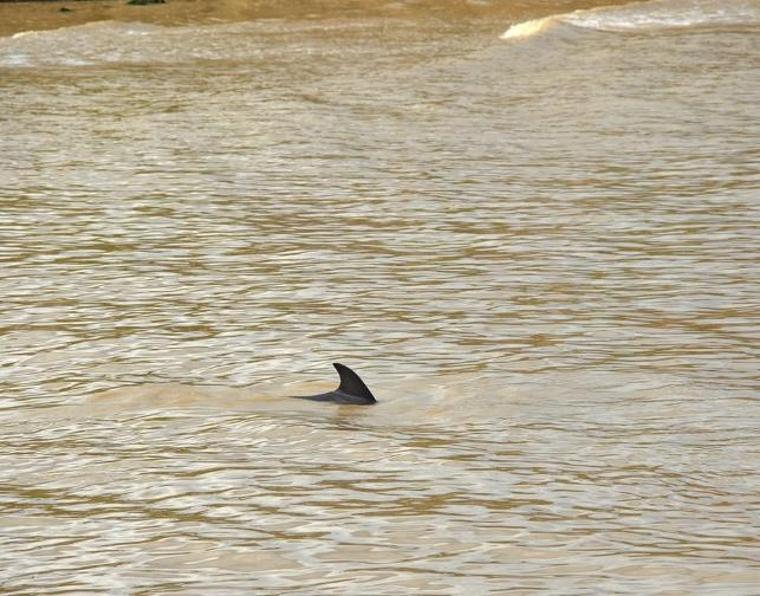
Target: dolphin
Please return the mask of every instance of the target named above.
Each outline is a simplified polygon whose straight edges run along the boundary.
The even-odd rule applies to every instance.
[[[355,372],[345,365],[338,363],[332,363],[340,377],[340,385],[336,390],[326,393],[308,396],[291,396],[301,399],[324,402],[330,402],[338,404],[363,405],[371,405],[377,403],[377,401],[371,392],[359,376]]]

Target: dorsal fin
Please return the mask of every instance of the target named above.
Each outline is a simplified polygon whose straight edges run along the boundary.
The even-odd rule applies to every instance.
[[[332,363],[340,377],[340,384],[337,391],[353,396],[360,397],[366,399],[368,403],[375,403],[376,400],[371,392],[359,376],[355,372],[345,365],[338,363]]]

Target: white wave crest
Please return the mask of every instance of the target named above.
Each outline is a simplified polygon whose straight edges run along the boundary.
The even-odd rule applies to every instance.
[[[512,25],[506,32],[501,35],[501,39],[524,39],[541,33],[555,25],[557,21],[558,16],[552,16],[543,18],[526,21]]]
[[[500,37],[504,39],[522,39],[543,33],[559,24],[567,24],[577,28],[609,32],[630,32],[693,28],[726,27],[760,27],[760,4],[755,0],[652,0],[615,7],[605,7],[579,11],[514,24]]]

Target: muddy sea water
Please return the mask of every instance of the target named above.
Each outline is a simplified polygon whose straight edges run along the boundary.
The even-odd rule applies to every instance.
[[[0,37],[0,589],[3,593],[224,594],[760,594],[760,3],[742,0],[662,1],[566,13],[492,1],[449,13],[398,2],[366,16],[359,11],[177,26],[111,21]],[[356,368],[381,403],[365,408],[298,401],[287,396],[333,389],[335,360]]]

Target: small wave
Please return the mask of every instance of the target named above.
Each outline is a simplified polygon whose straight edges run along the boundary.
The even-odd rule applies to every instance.
[[[719,0],[652,0],[616,7],[607,7],[576,11],[524,22],[512,25],[500,38],[505,39],[523,39],[543,33],[559,24],[564,24],[583,29],[607,32],[649,32],[661,30],[686,29],[699,29],[719,27],[760,27],[760,6],[755,2],[748,0],[723,1]]]
[[[106,20],[49,30],[35,30],[19,32],[10,37],[0,39],[0,66],[11,67],[56,66],[84,66],[111,62],[143,60],[149,51],[143,49],[156,42],[145,40],[168,29],[157,25]]]
[[[31,35],[38,33],[38,31],[32,30],[27,30],[29,31],[25,31],[19,32],[11,36],[11,39],[17,39]]]
[[[85,32],[89,33],[101,30],[106,33],[120,33],[128,35],[144,35],[154,31],[161,30],[162,26],[135,22],[123,22],[111,20],[100,20],[77,25],[63,27],[52,29],[30,30],[18,32],[10,36],[10,39],[18,39],[32,37],[37,37],[55,39],[65,36],[69,36],[81,32]]]
[[[760,10],[757,5],[745,1],[687,0],[655,0],[648,2],[609,9],[599,9],[575,12],[564,16],[562,21],[577,27],[614,32],[641,31],[651,31],[673,29],[738,26],[755,26],[760,24]]]
[[[501,37],[501,39],[523,39],[531,37],[541,33],[554,26],[557,22],[558,16],[551,16],[543,18],[530,20],[512,25]]]

